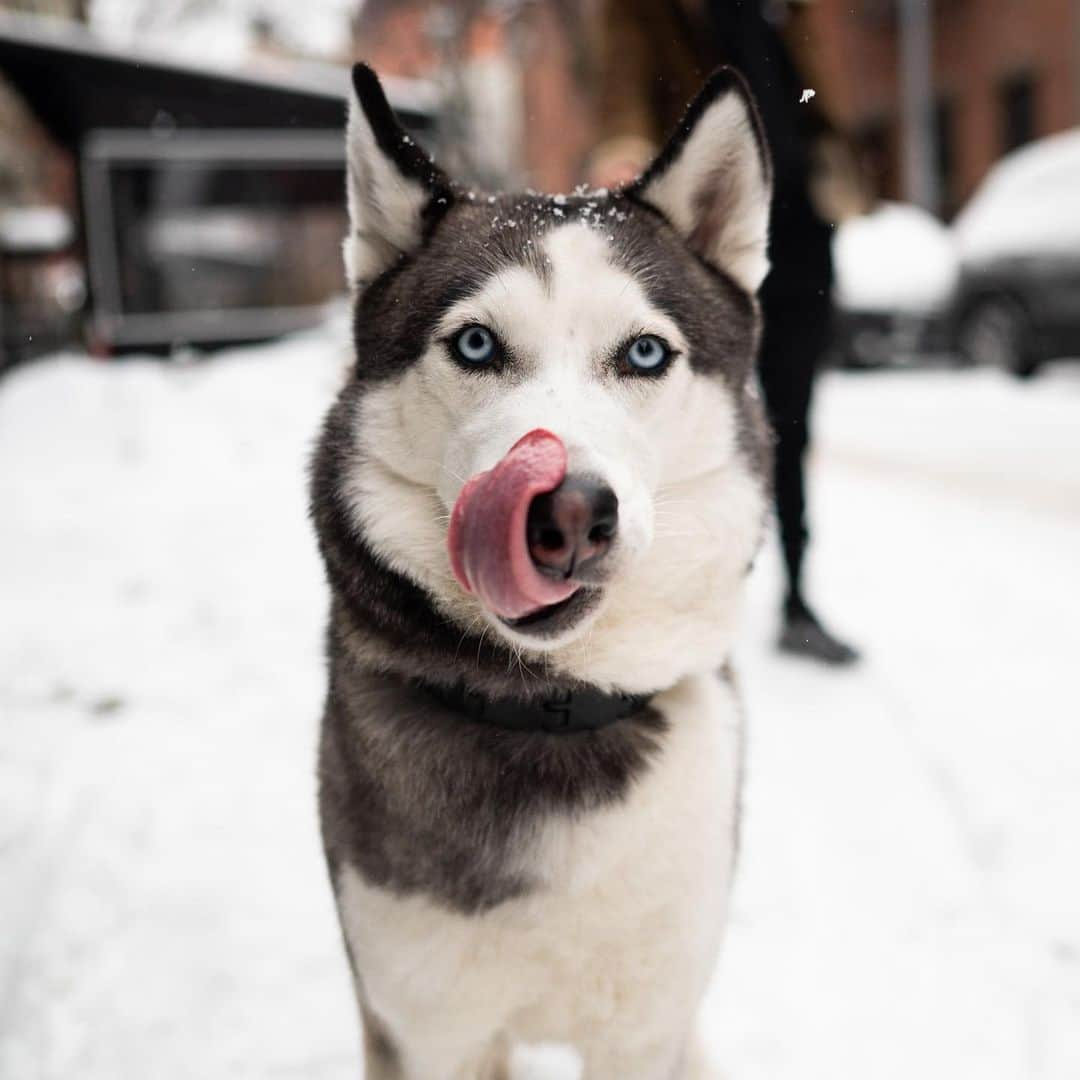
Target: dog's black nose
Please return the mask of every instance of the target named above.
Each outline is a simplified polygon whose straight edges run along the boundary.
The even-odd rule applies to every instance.
[[[568,476],[555,491],[537,496],[530,504],[527,521],[527,538],[531,558],[541,572],[555,577],[566,578],[598,563],[610,549],[617,530],[618,516],[618,500],[611,487],[596,478]]]

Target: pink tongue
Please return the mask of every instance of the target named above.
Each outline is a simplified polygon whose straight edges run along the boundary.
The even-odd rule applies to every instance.
[[[566,476],[567,450],[559,438],[547,430],[536,429],[523,436],[494,468],[470,478],[462,490],[452,511],[448,536],[450,560],[455,577],[467,591],[475,593],[490,610],[505,618],[516,619],[568,598],[579,586],[565,581],[555,581],[538,573],[527,548],[526,523],[530,504],[537,495],[555,490]]]

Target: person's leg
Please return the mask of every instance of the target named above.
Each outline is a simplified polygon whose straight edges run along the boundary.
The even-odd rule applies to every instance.
[[[774,460],[774,495],[787,580],[788,602],[797,599],[801,592],[802,561],[808,534],[805,517],[804,459],[809,437],[808,421],[814,369],[813,347],[806,330],[816,331],[802,311],[792,305],[787,311],[767,312],[760,360],[760,374],[768,415],[776,437]]]
[[[808,533],[805,517],[804,459],[809,439],[809,413],[814,375],[827,330],[827,308],[822,315],[822,305],[799,298],[776,298],[766,292],[764,316],[765,326],[759,361],[759,372],[768,415],[776,437],[774,461],[774,493],[787,580],[787,603],[796,603],[801,595],[801,570]]]
[[[768,414],[776,435],[774,474],[774,493],[787,582],[781,647],[833,663],[849,663],[858,656],[852,648],[827,633],[803,599],[802,568],[808,533],[806,520],[805,459],[810,436],[809,419],[815,373],[828,343],[830,328],[830,309],[827,297],[777,297],[766,290],[764,297],[765,328],[759,362],[759,371]]]

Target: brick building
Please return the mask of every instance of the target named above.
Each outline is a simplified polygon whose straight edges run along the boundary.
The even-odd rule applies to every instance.
[[[365,0],[355,20],[350,59],[365,59],[384,75],[435,79],[445,93],[441,140],[436,147],[441,162],[460,178],[492,188],[529,186],[548,191],[567,191],[582,178],[582,163],[590,145],[591,130],[587,82],[587,28],[594,0]]]
[[[999,156],[1028,141],[1080,124],[1080,0],[928,0],[932,14],[936,165],[943,212],[950,214],[960,207]],[[834,112],[868,149],[880,174],[884,195],[902,197],[902,115],[899,84],[899,30],[894,0],[819,0],[814,16],[820,63]]]

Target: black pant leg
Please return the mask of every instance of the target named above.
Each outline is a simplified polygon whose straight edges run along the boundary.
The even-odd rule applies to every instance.
[[[806,520],[805,457],[810,435],[809,420],[814,377],[830,336],[830,305],[827,295],[785,296],[771,295],[767,288],[763,295],[764,331],[759,361],[759,370],[767,411],[776,436],[774,471],[774,492],[787,577],[789,601],[797,601],[801,591],[801,570],[808,533]]]

